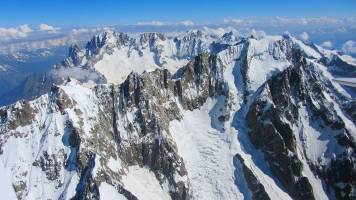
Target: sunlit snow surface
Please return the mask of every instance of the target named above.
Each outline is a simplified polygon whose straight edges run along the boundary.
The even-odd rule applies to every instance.
[[[106,183],[106,182],[102,182],[99,188],[100,198],[102,200],[126,200],[127,198],[123,195],[119,193],[118,192],[113,186]]]
[[[247,49],[248,69],[246,76],[248,80],[245,86],[242,78],[240,57],[244,48],[243,44],[234,45],[216,54],[224,67],[224,79],[229,89],[232,108],[225,113],[220,110],[223,106],[226,97],[209,98],[201,108],[191,111],[179,108],[182,119],[170,122],[169,133],[177,145],[178,155],[182,157],[188,173],[186,177],[178,177],[188,180],[192,199],[248,199],[252,196],[244,181],[241,163],[234,163],[233,158],[237,153],[242,157],[246,165],[257,179],[263,184],[267,193],[271,199],[292,199],[271,172],[261,152],[252,145],[249,138],[245,120],[245,113],[253,96],[249,96],[245,103],[243,97],[245,88],[253,94],[269,77],[291,65],[282,49],[277,48],[275,44],[283,36],[268,36],[258,39],[249,39],[249,45]],[[83,127],[84,137],[90,137],[98,113],[101,108],[93,87],[74,80],[59,87],[77,103],[76,108],[83,113],[79,119],[74,109],[66,109],[66,115],[51,110],[50,95],[44,95],[30,102],[39,111],[34,118],[33,124],[17,128],[15,131],[28,134],[22,138],[9,137],[3,147],[5,152],[1,156],[0,171],[10,171],[13,177],[0,176],[5,177],[0,183],[4,184],[4,194],[12,196],[7,183],[17,183],[24,180],[29,187],[23,196],[29,199],[57,199],[61,197],[67,200],[75,195],[79,178],[75,171],[60,169],[60,179],[64,184],[60,189],[56,189],[55,184],[47,179],[40,168],[31,165],[45,149],[50,154],[70,153],[72,149],[68,145],[68,136],[64,131],[64,122],[70,118],[75,127]],[[109,83],[117,84],[123,82],[132,71],[141,73],[159,68],[166,68],[173,73],[180,67],[187,63],[188,59],[175,57],[180,54],[175,49],[171,40],[159,41],[162,49],[161,58],[164,62],[158,64],[149,48],[142,50],[144,54],[140,55],[136,50],[124,48],[117,49],[111,54],[104,54],[102,59],[94,64],[95,70],[104,75]],[[328,132],[322,132],[311,119],[305,107],[299,106],[301,126],[293,127],[296,134],[299,157],[305,166],[302,173],[309,178],[317,199],[328,199],[319,178],[313,175],[307,163],[306,158],[314,162],[320,157],[325,156],[324,163],[332,156],[330,152],[337,152],[336,141]],[[154,173],[145,167],[131,166],[124,169],[122,160],[108,157],[106,167],[115,172],[123,171],[121,179],[122,186],[140,199],[170,199],[169,189],[166,183],[160,184]],[[306,55],[308,63],[329,80],[333,79],[332,74],[315,60],[321,56],[316,50],[298,40],[292,40],[293,44],[298,46]],[[124,195],[118,193],[117,188],[103,181],[99,187],[100,197],[105,200],[116,199],[125,199]],[[333,97],[325,93],[324,96],[335,105],[335,110],[345,123],[346,128],[355,133],[355,126],[343,113]],[[102,167],[99,154],[95,160],[94,176]],[[338,83],[332,82],[333,87],[345,96],[349,96]],[[231,118],[224,123],[216,119],[222,114],[229,114]],[[126,115],[129,120],[133,120],[134,116],[134,110]],[[355,62],[352,58],[342,56],[348,62]],[[61,137],[55,137],[49,132],[57,132]],[[118,124],[118,128],[124,133],[123,124]],[[262,93],[262,98],[268,99],[267,94]],[[123,133],[122,138],[130,138]],[[26,172],[25,178],[20,176]],[[16,106],[21,106],[19,102]]]
[[[230,148],[231,144],[231,137],[235,136],[230,134],[230,132],[221,132],[211,127],[211,120],[209,113],[216,101],[210,100],[201,109],[191,112],[188,111],[184,113],[182,121],[175,121],[171,122],[170,130],[178,146],[178,154],[182,156],[185,161],[188,172],[188,176],[190,180],[192,193],[194,199],[214,199],[218,198],[223,199],[241,199],[243,198],[242,194],[238,191],[234,182],[234,169],[232,161],[233,153]]]
[[[0,184],[0,195],[2,199],[11,200],[16,200],[17,198],[14,189],[12,185],[12,181],[9,173],[5,167],[4,169],[2,162],[0,162],[0,175],[1,179]]]
[[[161,185],[160,185],[153,172],[152,172],[148,169],[144,167],[143,168],[138,166],[131,166],[128,170],[127,175],[123,176],[122,182],[123,182],[125,188],[129,190],[131,192],[139,199],[155,200],[158,199],[166,200],[171,199],[169,194],[168,191],[164,191],[164,190]]]
[[[146,71],[152,71],[155,69],[164,67],[168,69],[173,73],[180,67],[184,66],[188,61],[184,59],[180,60],[172,58],[166,59],[167,63],[162,66],[157,65],[154,60],[154,54],[147,49],[144,50],[143,56],[140,56],[136,50],[129,50],[126,48],[123,49],[118,49],[114,51],[112,55],[105,54],[102,59],[94,65],[94,68],[100,73],[104,75],[109,83],[113,83],[115,84],[122,83],[131,72],[136,72],[140,74]],[[128,57],[127,52],[130,51],[130,55]]]
[[[356,88],[356,78],[335,78],[334,81],[339,83],[343,85],[346,85],[351,87]]]

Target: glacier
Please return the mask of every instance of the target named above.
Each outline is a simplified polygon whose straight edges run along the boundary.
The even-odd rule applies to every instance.
[[[51,76],[38,93],[24,96],[31,97],[0,108],[0,159],[5,171],[11,172],[9,179],[0,181],[7,188],[12,188],[18,199],[341,199],[354,198],[356,189],[354,185],[356,170],[355,152],[356,116],[355,111],[356,103],[349,89],[333,80],[339,76],[355,72],[355,58],[311,44],[299,40],[287,33],[279,36],[243,37],[231,32],[220,35],[204,30],[192,30],[187,32],[168,36],[161,33],[144,33],[134,36],[125,33],[107,32],[94,36],[83,49],[75,45],[70,46],[68,58],[55,66],[47,76]]]

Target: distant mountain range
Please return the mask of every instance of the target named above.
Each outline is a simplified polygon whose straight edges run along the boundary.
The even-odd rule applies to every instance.
[[[18,199],[284,199],[355,199],[356,163],[355,158],[356,110],[355,89],[335,83],[334,78],[345,77],[356,77],[356,59],[335,50],[328,50],[314,44],[301,41],[290,34],[273,36],[260,34],[242,37],[231,31],[220,35],[206,30],[191,30],[186,32],[174,34],[154,33],[129,34],[109,31],[96,35],[82,48],[77,45],[71,45],[67,57],[48,71],[28,76],[9,91],[5,91],[1,97],[0,118],[0,157],[3,164],[2,168],[12,176],[3,181],[5,185],[11,184]],[[2,66],[0,70],[7,71],[10,67]]]

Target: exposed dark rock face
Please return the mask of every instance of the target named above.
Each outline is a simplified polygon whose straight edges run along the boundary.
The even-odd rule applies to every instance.
[[[272,171],[281,181],[293,196],[299,199],[305,198],[310,199],[314,198],[312,193],[305,196],[299,196],[305,192],[298,189],[304,189],[304,187],[297,187],[298,184],[303,184],[303,182],[299,183],[298,179],[303,178],[301,174],[302,166],[301,162],[297,159],[296,150],[295,137],[289,124],[284,123],[281,116],[284,116],[288,119],[293,122],[296,115],[291,113],[297,109],[291,104],[291,100],[289,94],[291,94],[289,82],[290,73],[287,69],[280,77],[276,77],[269,80],[262,89],[266,97],[253,102],[247,115],[247,123],[251,130],[250,136],[253,144],[257,147],[263,150],[265,158],[269,163]],[[310,184],[305,186],[309,190],[311,190]]]
[[[270,198],[267,193],[266,194],[265,188],[258,180],[250,169],[246,166],[242,157],[238,154],[234,156],[234,163],[239,162],[241,163],[243,172],[244,178],[248,187],[252,194],[252,197],[250,197],[254,200],[270,200]],[[235,177],[238,178],[240,177]]]
[[[336,198],[339,199],[355,199],[356,197],[354,193],[355,189],[356,175],[356,165],[355,158],[356,156],[354,151],[351,155],[348,155],[344,154],[343,156],[336,158],[332,160],[330,166],[322,171],[321,173],[324,177],[327,183],[331,183],[334,188],[336,192]]]
[[[95,165],[95,154],[91,153],[86,154],[87,158],[85,159],[87,164],[83,166],[82,167],[81,173],[80,180],[76,188],[76,195],[71,199],[76,200],[86,200],[99,199],[100,197],[98,187],[92,176],[92,172]]]
[[[292,125],[298,126],[299,114],[299,107],[302,105],[310,109],[314,120],[320,120],[320,127],[329,128],[337,133],[334,137],[338,140],[339,145],[347,147],[344,151],[354,151],[354,142],[348,130],[342,120],[337,114],[333,104],[325,98],[322,91],[325,91],[325,86],[318,76],[306,62],[300,52],[295,51],[293,55],[293,61],[294,65],[269,79],[258,91],[259,97],[253,101],[247,114],[247,123],[251,130],[250,137],[252,142],[257,148],[261,149],[272,171],[280,180],[295,199],[314,199],[313,191],[308,178],[303,176],[301,172],[304,167],[298,156],[295,134],[293,130]],[[354,174],[354,162],[351,155],[349,155],[348,169]],[[350,199],[351,189],[347,189],[348,193],[342,193]],[[341,194],[339,190],[338,186],[334,185],[337,196]],[[346,180],[348,187],[352,185],[352,178]],[[336,159],[330,166],[338,166]],[[340,179],[337,175],[335,181]],[[331,178],[327,178],[326,181],[329,182]]]
[[[14,189],[18,198],[20,199],[25,192],[25,191],[27,187],[26,183],[23,181],[19,182],[18,184],[14,184]]]
[[[179,113],[176,103],[170,99],[174,97],[173,90],[173,82],[170,80],[164,83],[164,79],[166,71],[157,70],[151,74],[145,73],[141,76],[132,73],[125,82],[120,86],[119,105],[119,111],[121,116],[133,109],[137,108],[135,115],[135,119],[133,123],[126,124],[129,132],[137,132],[139,137],[146,138],[142,143],[131,144],[127,149],[122,151],[124,159],[131,165],[136,164],[145,165],[155,172],[157,177],[161,177],[161,173],[175,189],[177,184],[173,177],[176,172],[182,176],[186,173],[183,162],[177,154],[173,144],[169,139],[165,137],[163,132],[168,132],[168,124],[170,120],[179,119]],[[182,191],[173,191],[171,195],[176,199],[185,199],[184,193],[187,194],[188,187],[184,186]],[[162,107],[165,103],[169,104],[170,108]]]
[[[110,96],[111,94],[112,114],[112,121],[114,136],[115,141],[117,144],[119,150],[120,142],[121,144],[121,139],[120,134],[117,127],[117,109],[117,100],[116,102],[117,96],[115,94],[115,90],[114,86],[112,86]]]
[[[46,173],[47,179],[52,181],[56,180],[59,181],[59,186],[60,188],[61,184],[59,180],[58,180],[59,176],[59,172],[61,164],[59,160],[60,158],[61,160],[61,155],[53,155],[55,154],[50,155],[45,151],[44,151],[42,156],[36,161],[33,164],[33,166],[37,166],[41,167],[42,171],[43,171]]]
[[[286,126],[288,128],[282,129],[279,126],[279,122],[273,122],[272,120],[268,122],[265,121],[278,113],[274,110],[266,111],[272,113],[264,113],[265,107],[269,106],[262,101],[258,101],[251,105],[247,118],[248,125],[251,129],[250,137],[252,142],[255,146],[263,151],[265,158],[269,164],[272,171],[281,181],[293,196],[299,199],[307,198],[308,199],[313,199],[312,193],[307,196],[298,196],[303,191],[298,191],[296,177],[301,177],[302,164],[301,163],[293,152],[295,148],[294,140],[294,136],[290,136],[290,127]],[[283,127],[282,123],[281,127]]]
[[[119,44],[127,44],[128,40],[128,36],[126,34],[122,33],[117,34],[112,32],[106,32],[95,36],[87,43],[86,48],[86,55],[88,56],[92,56],[96,54],[99,54],[99,52],[101,49],[103,47],[107,45],[106,49],[103,49],[103,51],[109,51],[109,53],[112,49],[114,47]],[[111,40],[116,36],[118,36],[119,40],[112,43],[112,41]]]
[[[19,126],[23,126],[27,125],[31,123],[31,120],[34,116],[34,112],[35,112],[31,106],[27,101],[22,101],[20,107],[21,108],[15,108],[10,112],[15,112],[16,118],[16,120],[13,120],[11,124],[10,122],[10,129]]]
[[[193,31],[189,32],[182,38],[175,38],[174,41],[176,45],[177,53],[177,57],[180,58],[185,58],[190,59],[194,58],[194,56],[204,53],[203,48],[204,45],[203,38],[206,37],[202,32],[198,30],[199,31]]]
[[[73,101],[68,95],[57,86],[55,85],[54,84],[51,88],[50,93],[50,102],[56,105],[56,108],[63,114],[65,114],[65,109],[69,108],[73,108],[77,103],[78,102]],[[67,80],[70,81],[70,80],[71,79]],[[52,111],[53,113],[53,110]]]
[[[249,73],[252,68],[251,62],[252,58],[261,56],[253,54],[253,39],[242,39],[235,45],[223,43],[204,44],[204,34],[199,31],[193,31],[183,37],[173,40],[177,52],[174,56],[178,58],[193,58],[187,65],[181,68],[173,75],[166,69],[157,69],[150,72],[136,73],[132,72],[123,83],[116,85],[97,85],[93,88],[84,87],[76,82],[71,88],[71,79],[59,81],[66,83],[62,86],[42,87],[50,93],[30,102],[24,101],[0,109],[0,155],[3,155],[3,146],[10,137],[36,140],[34,146],[39,146],[37,154],[33,153],[30,164],[32,168],[38,168],[42,176],[50,182],[55,184],[55,188],[62,192],[60,198],[87,199],[100,199],[101,195],[99,189],[102,183],[108,184],[128,199],[139,199],[125,185],[123,177],[128,175],[130,167],[137,166],[147,169],[153,173],[165,192],[169,192],[171,199],[190,199],[192,195],[186,165],[170,132],[170,121],[180,121],[185,113],[202,108],[209,98],[218,98],[216,113],[210,115],[211,127],[220,133],[227,131],[231,122],[230,115],[238,109],[248,109],[245,117],[249,131],[249,138],[252,143],[249,147],[259,149],[267,162],[266,169],[271,171],[279,185],[272,186],[285,191],[294,199],[316,199],[312,177],[305,174],[305,169],[310,169],[317,177],[322,179],[327,195],[334,194],[337,199],[355,199],[356,166],[353,133],[348,127],[348,122],[338,113],[343,112],[355,123],[355,102],[338,93],[329,80],[323,76],[308,62],[307,55],[293,46],[289,36],[282,37],[266,48],[266,52],[273,59],[291,63],[291,66],[271,75],[257,91],[250,86],[254,79]],[[157,66],[163,66],[165,61],[162,57],[162,43],[168,40],[164,35],[156,33],[141,34],[138,39],[133,39],[122,33],[118,34],[110,32],[96,36],[88,43],[85,52],[76,46],[71,46],[68,58],[62,66],[73,67],[80,64],[84,58],[90,59],[82,68],[90,71],[93,64],[102,58],[103,54],[111,54],[115,48],[124,48],[129,47],[138,51],[148,50],[155,56],[154,61]],[[244,188],[248,189],[252,199],[272,199],[270,188],[262,184],[261,176],[251,166],[255,160],[249,163],[238,154],[230,157],[233,165],[241,167],[242,177],[236,177],[231,181],[242,178],[246,181]],[[304,132],[305,115],[313,122],[314,128],[326,133],[330,143],[338,148],[330,151],[335,155],[323,155],[317,162],[309,158],[304,147],[307,140],[301,136],[309,134]],[[207,48],[213,52],[231,48],[227,60],[235,65],[231,76],[236,80],[224,80],[224,60],[217,55],[203,53]],[[63,177],[65,173],[76,174],[79,182],[75,184],[75,195],[68,197]],[[29,181],[16,181],[14,187],[20,199],[29,190]],[[40,147],[46,142],[59,141],[58,148]],[[241,102],[234,101],[237,96],[230,91],[241,91]],[[238,88],[230,88],[232,82],[244,83]],[[28,170],[20,174],[27,180],[31,178]],[[232,40],[232,32],[223,36],[223,40]],[[35,139],[36,133],[41,135]],[[215,120],[219,125],[214,126]],[[330,158],[330,162],[324,161]]]
[[[83,53],[80,48],[76,45],[74,44],[75,45],[71,45],[69,48],[68,59],[64,62],[68,62],[66,64],[67,66],[70,62],[71,63],[75,66],[79,65],[81,62],[83,58]]]
[[[182,103],[184,108],[191,110],[198,108],[205,103],[206,99],[209,97],[220,95],[227,95],[228,93],[227,88],[225,88],[223,77],[223,68],[218,64],[219,60],[214,56],[204,55],[197,57],[191,62],[183,68],[182,72],[181,79],[175,83],[176,87],[176,91]]]
[[[9,106],[1,108],[0,111],[1,123],[5,125],[6,126],[2,126],[0,130],[4,133],[14,129],[19,126],[25,126],[31,124],[33,118],[38,111],[31,106],[28,101],[21,101],[15,106]],[[1,141],[0,144],[0,154],[1,152],[1,143],[5,143],[6,141],[6,137],[5,140]],[[22,137],[24,136],[20,133],[19,133],[14,136],[18,137]],[[12,117],[10,119],[9,116],[10,112]]]
[[[356,71],[355,66],[353,66],[341,59],[340,56],[336,55],[334,55],[330,58],[326,57],[323,57],[320,61],[320,62],[329,67],[329,72],[330,70],[333,74],[341,76],[354,77],[356,76]]]
[[[140,42],[143,46],[148,45],[146,46],[151,47],[155,46],[155,43],[160,40],[162,41],[166,40],[166,38],[163,34],[159,33],[142,33],[144,34],[140,35]]]
[[[173,141],[169,132],[169,121],[181,119],[180,106],[187,110],[192,110],[201,107],[209,97],[214,97],[228,94],[224,84],[222,66],[216,56],[204,54],[197,57],[190,63],[182,69],[181,75],[178,79],[173,77],[167,70],[157,70],[141,74],[131,73],[123,84],[115,86],[98,85],[93,89],[96,96],[95,104],[100,107],[99,112],[92,120],[94,126],[90,131],[90,135],[85,136],[85,123],[83,113],[80,109],[81,102],[76,102],[60,87],[52,86],[48,95],[48,101],[46,107],[47,114],[58,114],[64,119],[63,130],[62,142],[65,147],[70,148],[67,154],[63,149],[58,156],[39,150],[39,154],[33,163],[33,167],[39,167],[45,173],[48,180],[57,182],[64,170],[77,173],[80,179],[76,187],[76,194],[72,199],[99,199],[100,195],[98,188],[104,181],[113,186],[122,194],[131,200],[137,198],[126,189],[120,181],[124,171],[115,172],[106,167],[108,162],[106,158],[111,157],[122,160],[124,168],[135,165],[149,168],[155,175],[160,184],[168,183],[171,199],[190,199],[189,183],[176,178],[187,176],[187,173],[184,162],[178,154],[175,142]],[[6,128],[14,129],[19,126],[31,124],[37,111],[28,102],[24,102],[19,109],[12,106],[14,110],[10,120],[3,109],[1,115],[2,123],[7,124]],[[49,124],[45,123],[42,128],[41,144],[53,133],[48,131]],[[94,165],[99,165],[104,167],[93,175]],[[134,116],[132,121],[126,119],[127,114]],[[58,188],[63,187],[63,182],[58,181]],[[18,189],[19,194],[26,190],[26,185],[22,190]],[[76,118],[72,119],[69,112],[76,115]],[[68,79],[66,84],[70,85],[72,80]],[[66,198],[66,190],[61,197]],[[119,125],[125,129],[118,129]]]
[[[351,101],[348,101],[348,102],[344,104],[344,108],[345,112],[349,115],[355,125],[356,123],[356,101],[355,99]]]
[[[240,72],[242,76],[242,82],[244,85],[244,95],[245,97],[249,95],[250,94],[250,90],[249,92],[247,87],[246,87],[249,81],[249,79],[247,73],[248,69],[249,69],[248,65],[249,63],[249,59],[247,56],[248,52],[249,42],[245,40],[244,40],[240,42],[242,43],[240,44],[245,44],[243,47],[241,54],[246,56],[241,56],[238,61],[240,66],[241,66]],[[245,98],[244,100],[246,100]]]
[[[224,49],[211,47],[205,40],[208,36],[200,31],[193,31],[188,33],[184,37],[168,38],[164,35],[160,33],[144,33],[139,35],[139,38],[132,37],[125,33],[118,33],[110,31],[94,36],[85,46],[85,48],[81,48],[77,45],[71,45],[68,50],[68,57],[58,64],[54,65],[53,69],[47,72],[31,74],[16,87],[10,91],[1,96],[1,105],[8,105],[22,99],[30,100],[34,98],[49,92],[50,88],[52,84],[60,84],[64,83],[67,77],[72,76],[76,79],[82,82],[93,81],[97,83],[105,83],[106,79],[92,67],[105,56],[103,55],[112,55],[115,50],[126,48],[127,50],[126,55],[121,55],[130,59],[131,55],[137,53],[140,57],[143,56],[145,49],[149,49],[156,65],[161,67],[167,63],[167,57],[161,54],[172,52],[163,52],[168,50],[160,43],[169,40],[176,46],[176,54],[169,56],[177,60],[184,59],[192,59],[196,56],[202,53],[214,52],[215,53]],[[220,46],[218,43],[213,46]]]
[[[124,159],[131,165],[136,164],[148,166],[156,173],[156,177],[162,182],[167,179],[169,183],[176,190],[171,192],[172,199],[187,199],[189,193],[188,186],[181,182],[175,182],[173,174],[177,173],[181,176],[187,175],[183,160],[179,157],[174,143],[168,135],[164,133],[169,133],[168,125],[171,120],[179,120],[181,118],[177,103],[181,103],[184,109],[192,110],[200,107],[206,101],[208,97],[223,94],[222,70],[217,67],[217,61],[216,57],[209,55],[202,55],[183,68],[182,75],[179,80],[172,80],[171,75],[167,70],[159,70],[149,73],[144,73],[141,75],[131,74],[120,87],[119,98],[119,114],[120,118],[124,117],[126,113],[136,109],[134,122],[125,124],[127,132],[132,133],[137,132],[140,138],[145,138],[142,143],[131,144],[126,150],[122,150]],[[175,101],[179,98],[179,102]],[[162,174],[164,178],[160,178]]]

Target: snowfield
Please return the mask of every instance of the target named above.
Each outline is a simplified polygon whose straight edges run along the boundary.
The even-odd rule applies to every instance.
[[[170,131],[178,147],[178,152],[186,162],[186,166],[188,171],[188,177],[190,181],[193,199],[242,199],[243,195],[237,189],[235,182],[233,161],[232,158],[234,155],[231,149],[231,142],[233,135],[228,132],[221,132],[211,127],[212,121],[209,113],[217,102],[210,99],[203,107],[198,110],[191,112],[184,112],[182,121],[172,121],[170,127]]]
[[[295,142],[295,151],[289,149],[285,155],[295,155],[301,164],[300,175],[291,174],[295,185],[302,176],[306,177],[315,199],[334,199],[336,186],[328,183],[317,171],[330,166],[338,157],[347,156],[354,164],[354,147],[340,144],[338,136],[343,136],[344,143],[356,140],[356,130],[352,95],[339,84],[350,81],[353,86],[354,78],[335,78],[329,66],[320,60],[340,57],[350,68],[356,63],[354,58],[298,40],[291,35],[251,37],[244,38],[232,32],[224,34],[219,30],[193,31],[168,37],[158,33],[144,33],[135,37],[112,32],[96,35],[85,49],[74,49],[72,53],[54,73],[66,80],[58,86],[52,86],[49,92],[29,101],[22,101],[0,108],[0,191],[3,199],[57,199],[86,198],[110,200],[136,198],[142,200],[169,200],[183,190],[192,199],[253,199],[258,191],[274,200],[286,200],[296,198],[281,178],[273,170],[263,147],[258,148],[251,138],[252,131],[260,123],[271,124],[273,116],[263,119],[265,112],[280,110],[285,111],[283,106],[277,107],[279,100],[294,106],[295,119],[286,115],[278,115],[282,128],[270,130],[270,140],[276,141],[282,150],[287,149],[283,132],[287,130],[282,124],[290,126]],[[284,81],[285,87],[274,93],[269,82],[274,78]],[[251,127],[247,120],[247,113],[256,106],[256,126]],[[288,79],[282,74],[298,64],[302,65],[300,74],[296,73]],[[305,97],[295,91],[313,92],[320,86],[319,96]],[[330,104],[320,112],[319,98]],[[347,182],[338,182],[337,187],[346,187]],[[306,77],[316,78],[311,84]],[[292,78],[300,78],[300,84]],[[160,156],[157,160],[152,151]],[[67,78],[72,72],[75,77]],[[147,77],[140,79],[143,73]]]
[[[155,200],[158,199],[166,200],[170,199],[170,197],[168,193],[168,191],[164,191],[164,190],[158,181],[153,173],[148,169],[137,166],[131,166],[133,167],[129,167],[127,175],[123,177],[122,183],[123,182],[124,183],[124,187],[130,191],[139,199]]]

